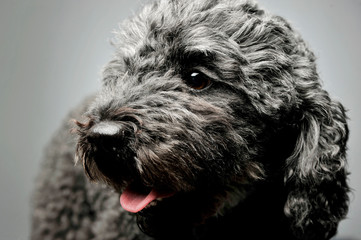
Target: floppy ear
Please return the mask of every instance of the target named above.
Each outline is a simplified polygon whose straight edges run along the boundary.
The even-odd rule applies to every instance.
[[[348,196],[349,188],[347,184],[346,157],[346,142],[348,138],[348,129],[346,121],[345,110],[341,104],[330,99],[328,93],[321,89],[317,78],[316,81],[300,81],[297,87],[297,91],[302,102],[300,105],[299,110],[302,116],[297,125],[299,135],[292,155],[287,159],[285,177],[285,184],[288,196],[285,206],[285,213],[292,223],[293,231],[301,233],[309,239],[328,239],[336,233],[338,222],[345,217],[348,209]]]

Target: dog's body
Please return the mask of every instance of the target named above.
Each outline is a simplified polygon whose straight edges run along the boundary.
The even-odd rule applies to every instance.
[[[148,6],[137,16],[123,24],[115,42],[117,52],[104,71],[104,85],[102,91],[75,110],[69,118],[76,119],[78,139],[74,139],[64,125],[49,147],[39,179],[35,199],[32,239],[152,239],[216,239],[328,239],[334,235],[339,221],[346,216],[348,205],[348,191],[345,153],[348,134],[345,113],[341,104],[330,99],[327,92],[322,89],[317,75],[314,56],[302,40],[282,18],[265,13],[251,1],[238,0],[200,1],[186,0],[160,0]],[[91,180],[103,182],[112,187],[113,191],[101,184],[90,183],[85,176]],[[85,169],[74,165],[74,153]]]

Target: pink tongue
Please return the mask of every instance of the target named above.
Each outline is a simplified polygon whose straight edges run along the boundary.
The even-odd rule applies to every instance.
[[[132,191],[130,187],[127,187],[123,192],[120,197],[120,203],[123,208],[127,211],[135,213],[140,211],[144,209],[149,203],[158,198],[163,198],[171,196],[173,194],[161,194],[154,190],[154,189],[149,192],[148,194],[143,194],[136,192]]]

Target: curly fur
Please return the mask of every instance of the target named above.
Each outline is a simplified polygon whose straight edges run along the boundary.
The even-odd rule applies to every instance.
[[[113,43],[116,49],[114,57],[106,66],[103,73],[103,88],[96,96],[89,99],[69,116],[76,120],[77,140],[69,135],[64,125],[48,148],[34,197],[32,239],[203,239],[224,239],[237,237],[247,239],[329,239],[336,233],[338,222],[345,217],[348,209],[348,191],[346,161],[346,145],[348,134],[345,111],[341,104],[331,99],[322,87],[316,68],[315,57],[301,38],[284,19],[261,10],[253,1],[239,0],[196,1],[190,0],[159,0],[144,7],[140,14],[122,23]],[[177,193],[136,214],[129,214],[120,208],[118,195],[130,184],[135,183],[144,187]],[[200,90],[194,90],[186,80],[193,71],[207,79],[207,86]],[[74,166],[72,159],[75,153],[79,162],[83,163],[85,174],[80,166]],[[85,175],[91,180],[106,183],[113,191],[100,184],[90,184]]]

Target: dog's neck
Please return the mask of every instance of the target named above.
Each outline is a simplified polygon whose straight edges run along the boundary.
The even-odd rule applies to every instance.
[[[283,205],[285,201],[285,196],[283,188],[279,187],[279,182],[275,181],[271,182],[267,182],[259,185],[257,189],[243,202],[230,211],[221,216],[216,216],[209,219],[204,224],[194,227],[184,228],[178,232],[172,232],[172,239],[176,240],[181,239],[193,240],[240,239],[240,233],[243,239],[248,239],[252,240],[256,239],[284,239],[291,240],[296,238],[290,234],[289,224],[283,213]],[[169,239],[169,235],[167,233],[164,238],[160,237],[154,238],[160,240]],[[168,230],[164,229],[164,234]]]
[[[278,187],[276,183],[267,183],[262,186],[244,201],[236,207],[230,212],[223,216],[216,217],[211,219],[203,226],[196,228],[194,239],[238,239],[238,235],[241,233],[243,239],[273,239],[293,239],[288,230],[289,223],[283,213],[284,195],[282,188]],[[285,236],[279,236],[283,234]]]

